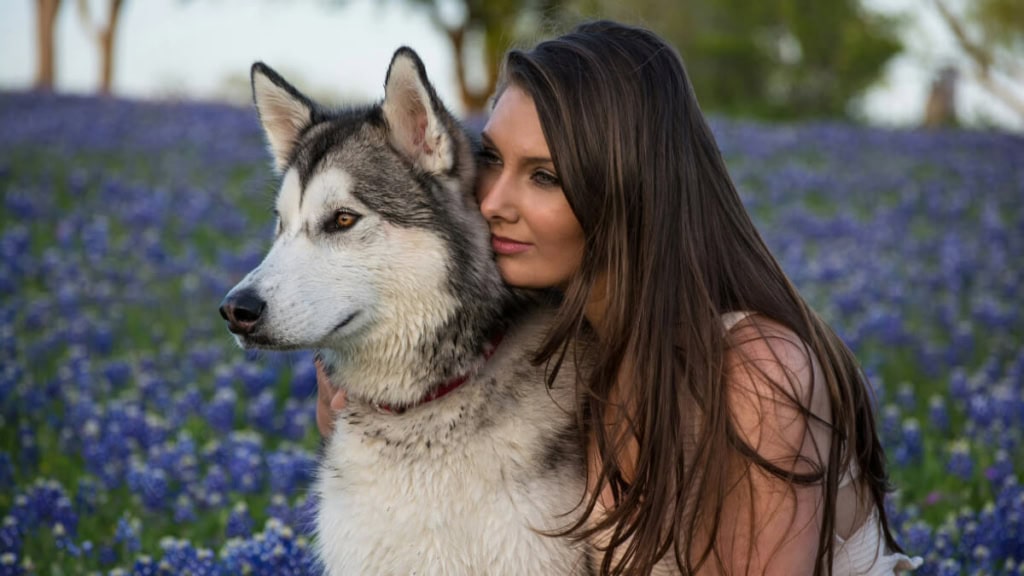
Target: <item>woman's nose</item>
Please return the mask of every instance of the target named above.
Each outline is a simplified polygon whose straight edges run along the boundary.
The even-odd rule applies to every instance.
[[[514,190],[505,174],[488,177],[484,177],[479,180],[478,196],[480,203],[480,211],[487,221],[502,220],[513,222],[517,219],[517,213],[514,202]]]

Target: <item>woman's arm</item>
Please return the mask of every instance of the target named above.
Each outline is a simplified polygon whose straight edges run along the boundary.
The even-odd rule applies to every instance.
[[[782,470],[805,474],[825,470],[831,441],[829,426],[803,415],[796,406],[797,401],[825,421],[831,422],[827,386],[817,361],[794,333],[781,325],[757,315],[739,323],[731,333],[737,343],[726,355],[726,400],[730,417],[741,439],[760,456]],[[776,574],[780,575],[811,574],[814,568],[823,516],[823,489],[820,483],[809,485],[790,484],[737,453],[729,455],[732,462],[715,548],[722,560],[725,574]],[[709,558],[698,574],[721,574],[718,563]],[[703,550],[706,538],[695,549]]]

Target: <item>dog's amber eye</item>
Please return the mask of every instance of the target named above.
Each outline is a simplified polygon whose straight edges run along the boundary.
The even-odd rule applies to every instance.
[[[358,215],[343,211],[339,211],[335,217],[335,223],[339,229],[344,230],[349,228],[356,224],[359,218]]]

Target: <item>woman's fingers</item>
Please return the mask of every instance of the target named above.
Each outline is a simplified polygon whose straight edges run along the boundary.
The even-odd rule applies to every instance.
[[[316,412],[316,420],[320,434],[325,438],[329,437],[333,431],[334,425],[334,413],[345,407],[345,393],[335,388],[329,379],[322,362],[318,356],[314,361],[315,362],[318,393]]]
[[[347,393],[343,390],[338,390],[333,396],[331,400],[329,405],[332,410],[337,411],[344,409],[347,403]]]

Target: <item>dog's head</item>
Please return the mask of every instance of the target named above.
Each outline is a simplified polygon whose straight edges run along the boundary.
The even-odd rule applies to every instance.
[[[276,200],[277,223],[274,243],[262,263],[229,292],[219,308],[241,346],[275,349],[322,348],[343,350],[368,339],[398,349],[414,345],[449,322],[460,305],[460,291],[500,290],[501,281],[490,254],[488,230],[473,197],[474,161],[471,141],[436,96],[417,54],[406,47],[396,51],[386,76],[384,101],[374,106],[330,111],[315,104],[263,63],[254,64],[251,74],[254,99],[281,185]]]

